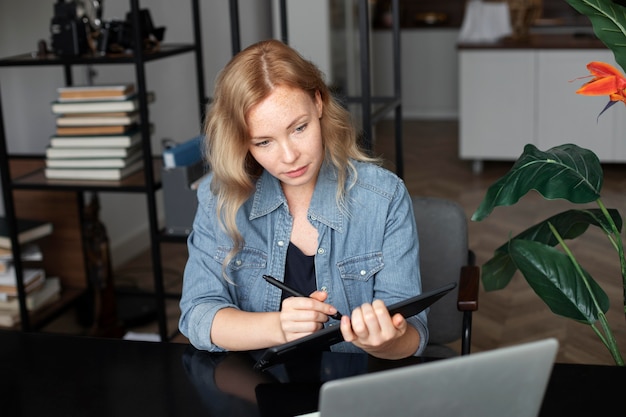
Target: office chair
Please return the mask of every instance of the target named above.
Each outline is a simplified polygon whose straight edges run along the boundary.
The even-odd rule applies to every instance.
[[[454,290],[431,306],[428,314],[429,342],[423,356],[443,358],[458,355],[455,350],[445,345],[461,339],[461,354],[470,354],[472,317],[472,312],[477,310],[480,268],[475,265],[475,256],[468,246],[468,231],[466,215],[461,206],[453,201],[437,198],[412,196],[419,241],[421,278],[423,291],[431,290],[454,281],[458,284]]]

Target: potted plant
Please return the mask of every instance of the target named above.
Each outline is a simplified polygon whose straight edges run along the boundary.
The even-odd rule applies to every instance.
[[[472,221],[480,221],[486,218],[495,207],[512,205],[529,192],[535,190],[548,200],[563,199],[575,204],[597,203],[598,208],[571,209],[552,216],[511,238],[496,250],[493,257],[482,266],[482,280],[484,288],[488,291],[505,288],[518,269],[534,291],[555,314],[589,325],[608,349],[617,365],[625,366],[610,325],[605,315],[609,308],[609,298],[600,286],[579,263],[565,241],[581,236],[592,225],[602,230],[615,250],[620,266],[624,301],[623,310],[626,316],[626,259],[621,235],[622,217],[616,209],[606,209],[600,195],[603,182],[603,171],[598,157],[591,151],[572,144],[561,145],[544,152],[529,144],[509,172],[490,186],[483,200],[472,217]],[[590,18],[596,36],[612,51],[619,66],[626,69],[626,8],[609,0],[565,0],[578,11]],[[618,69],[601,62],[592,62],[587,67],[593,77],[576,92],[587,95],[608,95],[610,101],[600,114],[619,101],[626,103],[626,79]]]

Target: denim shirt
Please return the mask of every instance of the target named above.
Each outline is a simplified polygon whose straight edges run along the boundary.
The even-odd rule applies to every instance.
[[[402,180],[389,171],[369,163],[354,162],[359,179],[347,192],[345,209],[338,207],[336,200],[337,179],[334,167],[324,163],[320,171],[308,212],[308,221],[318,230],[318,248],[314,259],[317,289],[328,293],[327,302],[345,314],[364,303],[379,299],[389,305],[421,293],[417,234],[411,199]],[[222,262],[234,244],[216,219],[216,196],[210,191],[210,174],[198,188],[198,208],[188,242],[189,257],[184,272],[179,329],[197,349],[212,351],[224,351],[210,340],[210,331],[215,314],[222,308],[231,307],[251,312],[280,311],[281,290],[267,283],[261,276],[267,274],[282,280],[293,221],[279,181],[265,171],[257,181],[255,192],[238,211],[236,221],[245,243],[226,268],[230,283],[222,277]],[[407,320],[419,331],[421,343],[415,354],[421,354],[428,340],[426,311]],[[331,347],[334,352],[363,352],[351,343],[342,342]],[[325,325],[338,324],[337,320],[331,319]]]

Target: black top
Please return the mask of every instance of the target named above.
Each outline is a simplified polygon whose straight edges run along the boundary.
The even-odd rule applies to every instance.
[[[314,256],[305,255],[297,246],[290,242],[288,248],[285,269],[284,283],[294,289],[305,295],[309,295],[317,289],[315,273]],[[290,294],[283,292],[281,301],[291,296]]]

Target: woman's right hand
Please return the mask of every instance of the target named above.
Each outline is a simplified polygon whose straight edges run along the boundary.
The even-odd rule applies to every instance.
[[[334,307],[324,302],[327,298],[327,293],[322,291],[315,291],[308,297],[291,297],[287,298],[283,301],[280,315],[281,328],[287,342],[303,337],[321,329],[328,320],[328,316],[336,313],[337,311]]]

